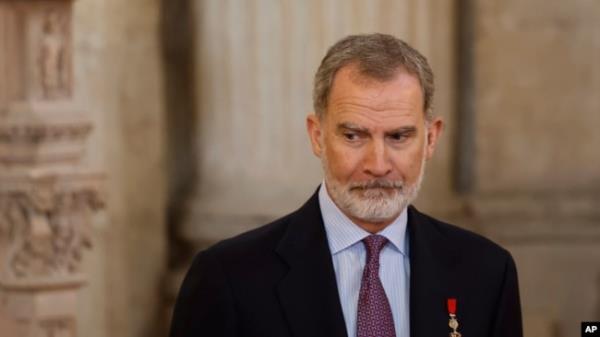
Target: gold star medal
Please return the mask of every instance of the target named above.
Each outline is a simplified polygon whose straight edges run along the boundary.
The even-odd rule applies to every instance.
[[[447,307],[450,319],[449,320],[449,326],[452,330],[449,335],[451,337],[461,337],[462,335],[457,330],[459,324],[456,318],[456,314],[457,302],[455,298],[448,298],[447,303]]]

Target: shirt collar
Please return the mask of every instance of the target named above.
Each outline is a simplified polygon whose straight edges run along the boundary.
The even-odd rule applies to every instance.
[[[329,244],[332,255],[333,255],[359,242],[371,234],[360,227],[353,222],[338,208],[329,195],[324,181],[320,187],[318,197],[322,215]],[[406,237],[407,217],[406,207],[397,218],[390,224],[377,234],[384,236],[391,242],[395,249],[407,257],[408,249]]]

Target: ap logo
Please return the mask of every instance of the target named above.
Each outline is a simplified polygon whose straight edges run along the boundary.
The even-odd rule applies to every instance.
[[[600,337],[600,322],[582,322],[581,327],[581,336],[584,337],[589,337],[598,336]]]

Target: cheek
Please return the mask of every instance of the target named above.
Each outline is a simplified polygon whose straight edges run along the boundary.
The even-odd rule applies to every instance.
[[[425,149],[421,146],[413,148],[409,151],[405,151],[396,155],[394,160],[395,168],[400,176],[408,181],[412,181],[416,180],[419,175],[423,164],[423,160],[425,155]]]
[[[356,173],[360,171],[361,154],[356,150],[333,145],[327,147],[326,150],[330,172],[334,174],[339,180],[346,180]]]

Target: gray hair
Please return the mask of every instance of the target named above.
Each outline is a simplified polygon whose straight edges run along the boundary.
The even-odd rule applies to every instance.
[[[315,112],[320,119],[324,116],[327,108],[329,97],[335,74],[343,67],[352,63],[357,63],[360,74],[380,81],[387,81],[392,79],[401,68],[419,79],[424,99],[423,107],[428,120],[433,117],[434,76],[432,70],[424,56],[405,42],[391,35],[376,33],[374,34],[354,35],[348,36],[339,41],[330,48],[321,63],[315,75],[313,93],[313,104]]]

